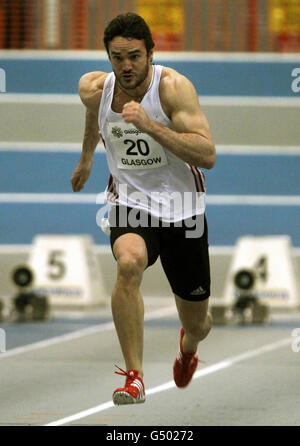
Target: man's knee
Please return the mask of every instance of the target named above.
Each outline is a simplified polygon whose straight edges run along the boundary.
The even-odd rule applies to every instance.
[[[133,278],[142,276],[143,273],[147,266],[148,258],[147,254],[147,250],[145,242],[139,235],[130,233],[129,234],[125,234],[116,240],[113,246],[113,250],[115,257],[117,261],[118,271],[118,278],[126,278],[126,280],[130,280]]]
[[[117,260],[118,270],[118,278],[122,278],[126,280],[130,281],[138,279],[141,279],[142,276],[147,264],[146,261],[145,256],[137,253],[122,253]]]

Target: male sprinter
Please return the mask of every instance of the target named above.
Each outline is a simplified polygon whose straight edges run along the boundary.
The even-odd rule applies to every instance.
[[[143,337],[144,305],[139,291],[145,269],[156,261],[160,255],[163,268],[174,294],[181,324],[179,353],[173,367],[174,381],[179,388],[189,385],[198,363],[197,352],[198,343],[208,335],[211,327],[211,317],[208,311],[208,300],[210,293],[210,276],[205,208],[204,176],[200,168],[210,169],[214,166],[216,154],[208,123],[200,108],[195,88],[187,78],[172,69],[158,65],[152,65],[154,43],[148,26],[141,17],[133,13],[126,13],[118,16],[109,23],[104,32],[104,43],[114,72],[93,72],[82,75],[79,84],[79,93],[86,110],[86,120],[82,154],[71,180],[74,192],[80,191],[89,177],[93,162],[93,154],[101,134],[106,150],[108,164],[111,174],[106,196],[112,207],[109,218],[111,223],[110,236],[112,251],[117,263],[117,278],[112,294],[112,312],[127,371],[115,372],[126,376],[125,386],[116,389],[112,396],[115,405],[145,402],[145,390],[143,380]],[[191,227],[193,222],[195,234],[187,236]],[[137,215],[141,224],[136,225]]]

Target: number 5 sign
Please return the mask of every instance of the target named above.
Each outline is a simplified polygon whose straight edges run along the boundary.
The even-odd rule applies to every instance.
[[[39,292],[48,296],[52,305],[87,305],[95,305],[103,303],[106,297],[101,274],[101,270],[94,252],[93,242],[90,236],[40,235],[34,238],[33,243],[33,248],[30,256],[29,263],[34,272],[35,277],[34,284],[34,289]]]

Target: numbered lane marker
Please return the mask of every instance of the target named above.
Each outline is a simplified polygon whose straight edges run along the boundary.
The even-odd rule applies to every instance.
[[[33,246],[29,260],[29,265],[33,269],[35,276],[34,288],[39,292],[48,296],[52,305],[77,305],[81,306],[90,305],[104,304],[106,300],[106,293],[102,275],[101,266],[98,262],[94,249],[92,237],[87,236],[43,235],[37,235],[33,241]]]
[[[238,271],[245,269],[252,271],[255,278],[255,283],[253,291],[261,301],[275,308],[295,308],[300,305],[295,268],[293,262],[291,248],[291,240],[289,236],[246,236],[238,239],[230,269],[226,280],[224,297],[216,300],[225,305],[231,305],[235,300],[236,291],[234,284],[234,278]]]

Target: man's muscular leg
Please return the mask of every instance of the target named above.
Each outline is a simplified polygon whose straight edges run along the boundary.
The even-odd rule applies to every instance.
[[[127,370],[133,369],[138,370],[140,378],[143,378],[142,364],[143,356],[144,309],[144,304],[139,290],[143,275],[145,269],[148,261],[146,245],[142,237],[133,233],[129,233],[121,236],[116,240],[113,246],[113,250],[117,261],[117,279],[112,294],[112,312],[115,325],[124,358]]]

